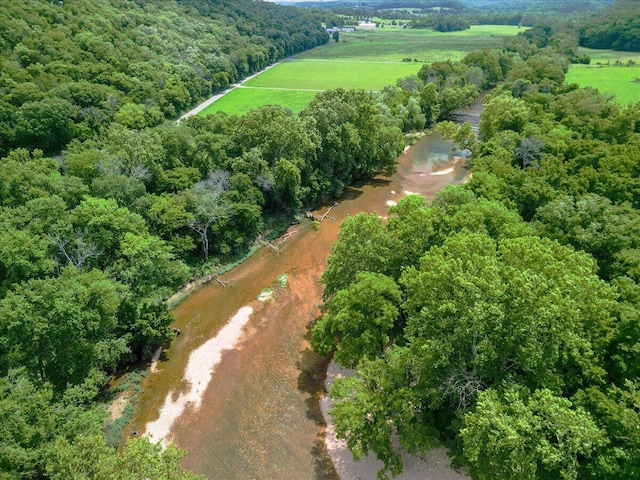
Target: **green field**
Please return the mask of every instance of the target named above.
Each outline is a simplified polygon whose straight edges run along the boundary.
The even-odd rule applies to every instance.
[[[580,65],[572,65],[566,76],[566,83],[576,83],[582,87],[591,87],[596,88],[602,93],[611,94],[618,103],[625,104],[640,102],[640,81],[635,81],[640,79],[640,66],[626,67],[603,66],[603,67]]]
[[[625,64],[630,60],[636,63],[640,64],[640,52],[617,51],[609,49],[592,49],[581,47],[577,50],[580,55],[587,54],[591,59],[591,65],[606,64],[613,64],[617,61]]]
[[[389,84],[394,84],[397,79],[411,75],[416,75],[423,64],[418,63],[409,63],[373,62],[350,60],[317,60],[296,59],[294,60],[286,61],[274,68],[245,83],[248,87],[273,87],[293,89],[303,89],[322,90],[339,88],[352,89],[378,90]]]
[[[640,53],[636,52],[590,49],[580,47],[579,54],[587,54],[591,59],[591,65],[572,65],[566,77],[566,83],[576,83],[582,87],[590,87],[597,88],[600,92],[613,95],[616,101],[622,104],[628,104],[640,101],[640,82],[634,81],[640,77]],[[629,65],[629,63],[637,65],[629,66],[613,66],[617,64]]]
[[[243,86],[232,91],[202,111],[200,115],[221,111],[231,114],[242,114],[263,105],[277,104],[298,112],[320,91],[337,88],[378,90],[387,85],[394,84],[397,79],[416,74],[424,63],[445,60],[461,60],[467,53],[484,48],[500,47],[504,37],[517,34],[520,28],[509,26],[475,26],[463,32],[441,33],[425,29],[382,28],[375,30],[361,30],[351,33],[341,33],[339,42],[330,42],[325,46],[309,51],[287,60],[246,82]],[[408,62],[402,59],[418,60]]]
[[[237,88],[227,94],[211,105],[206,109],[198,114],[201,115],[222,111],[232,115],[242,115],[253,109],[267,105],[281,105],[297,113],[303,109],[315,96],[317,92],[309,91],[243,88]]]

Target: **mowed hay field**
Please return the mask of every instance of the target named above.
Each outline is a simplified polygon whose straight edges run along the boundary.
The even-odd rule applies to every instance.
[[[591,65],[572,65],[565,79],[565,83],[576,83],[582,87],[593,87],[602,93],[612,95],[619,104],[628,104],[640,102],[640,52],[624,52],[609,50],[600,50],[581,48],[578,53],[590,55],[591,59]],[[616,63],[624,65],[616,67]],[[632,66],[627,66],[631,60]]]
[[[463,58],[467,53],[484,48],[500,47],[504,37],[517,34],[521,29],[509,26],[475,26],[463,32],[441,33],[424,29],[406,29],[387,27],[374,30],[358,30],[352,33],[340,33],[340,42],[331,41],[326,45],[293,57],[270,69],[230,92],[201,112],[200,115],[221,111],[231,114],[243,114],[260,106],[274,104],[299,112],[321,91],[338,88],[376,90],[395,83],[397,79],[417,74],[423,63],[450,59],[454,61]]]

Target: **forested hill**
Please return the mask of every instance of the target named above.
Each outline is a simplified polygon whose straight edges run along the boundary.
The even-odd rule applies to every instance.
[[[152,2],[127,0],[36,0],[28,2],[3,1],[0,10],[0,157],[15,147],[38,148],[51,152],[61,149],[73,138],[85,140],[101,133],[114,121],[132,129],[157,125],[241,78],[282,58],[327,42],[328,37],[321,25],[322,19],[315,11],[246,0],[160,0]]]
[[[633,51],[640,51],[640,3],[636,0],[618,0],[602,10],[587,20],[580,30],[580,43],[584,47]]]

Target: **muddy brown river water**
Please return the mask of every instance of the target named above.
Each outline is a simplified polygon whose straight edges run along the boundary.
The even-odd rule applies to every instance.
[[[319,280],[332,244],[338,236],[340,220],[360,212],[374,212],[384,217],[390,202],[396,202],[408,193],[417,193],[430,198],[445,185],[463,182],[467,174],[460,159],[449,156],[450,144],[437,135],[424,137],[398,158],[397,173],[389,178],[382,176],[348,189],[330,214],[335,220],[326,218],[316,232],[310,223],[292,226],[288,232],[295,231],[281,247],[279,256],[264,247],[242,264],[222,277],[228,287],[213,283],[192,294],[175,309],[176,325],[182,332],[163,353],[156,366],[157,370],[144,380],[144,392],[128,431],[155,432],[154,440],[160,440],[157,426],[163,423],[168,433],[165,439],[188,451],[183,466],[210,479],[232,480],[236,479],[325,480],[338,478],[324,446],[325,425],[319,407],[327,363],[312,352],[308,339],[309,326],[319,314],[322,292]],[[189,356],[198,349],[206,354],[212,349],[207,342],[218,335],[224,336],[222,343],[231,348],[223,351],[216,366]],[[243,307],[245,312],[253,311],[236,339],[230,340],[230,327]],[[257,298],[267,288],[273,289],[273,296],[263,302]],[[176,404],[182,398],[192,398],[181,414]],[[201,376],[189,382],[185,380],[185,369]],[[286,273],[286,285],[282,286],[276,279]],[[323,214],[329,207],[322,207],[316,213]],[[198,400],[184,395],[197,393]]]

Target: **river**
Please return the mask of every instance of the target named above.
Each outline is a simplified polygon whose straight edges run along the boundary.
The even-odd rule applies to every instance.
[[[188,451],[183,466],[212,479],[257,479],[334,480],[337,475],[325,449],[325,426],[319,407],[319,400],[323,393],[327,362],[311,351],[308,339],[308,327],[319,314],[322,292],[319,280],[332,244],[338,236],[340,220],[360,212],[374,212],[384,217],[389,206],[411,192],[430,198],[445,185],[463,182],[467,174],[462,159],[449,156],[450,144],[436,134],[424,137],[398,158],[397,172],[392,177],[379,176],[368,182],[350,187],[316,231],[309,222],[292,226],[287,240],[281,245],[279,255],[264,247],[242,264],[222,277],[228,286],[212,283],[189,296],[175,309],[176,325],[182,332],[162,354],[154,371],[143,382],[144,391],[138,404],[137,412],[125,433],[137,430],[152,435],[154,440],[169,440]],[[266,289],[274,291],[270,299],[257,299]],[[322,207],[315,212],[322,215],[329,207]]]

